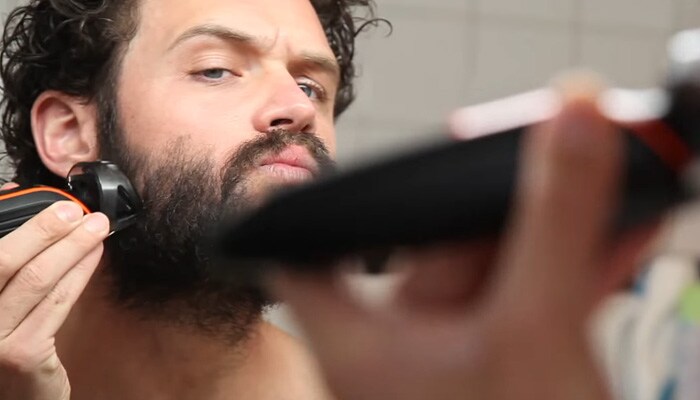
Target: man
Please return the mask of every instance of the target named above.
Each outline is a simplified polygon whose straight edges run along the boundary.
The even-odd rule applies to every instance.
[[[35,0],[11,13],[4,38],[2,75],[5,87],[4,139],[21,184],[56,184],[76,162],[104,159],[116,162],[133,181],[144,199],[146,216],[137,227],[108,240],[104,257],[101,243],[107,235],[107,220],[100,214],[83,217],[73,204],[58,204],[1,241],[2,262],[0,288],[0,398],[5,399],[267,399],[328,399],[311,359],[299,344],[261,319],[264,301],[254,289],[221,287],[207,280],[207,264],[199,240],[224,212],[252,207],[276,187],[307,181],[331,167],[335,146],[334,118],[352,102],[354,22],[350,7],[369,7],[367,0],[322,1],[296,0],[153,0],[113,1]],[[88,287],[81,293],[100,263]]]
[[[59,203],[0,241],[0,397],[6,399],[320,399],[329,397],[310,356],[291,339],[260,320],[261,298],[253,289],[220,287],[207,279],[208,262],[199,240],[220,212],[253,207],[279,186],[304,182],[328,168],[335,149],[333,121],[352,98],[352,26],[348,8],[363,1],[253,0],[144,0],[120,1],[36,0],[12,14],[4,43],[5,108],[3,134],[20,183],[52,183],[77,162],[102,158],[117,162],[133,180],[144,199],[148,213],[138,226],[107,241],[104,256],[101,243],[107,235],[107,220],[99,214],[83,217],[73,204]],[[335,396],[342,399],[561,398],[604,398],[605,392],[584,341],[583,326],[603,273],[591,267],[609,254],[602,242],[613,200],[620,142],[592,105],[594,95],[574,96],[560,118],[533,134],[525,155],[520,197],[512,229],[502,243],[455,244],[408,254],[398,261],[407,277],[397,297],[385,307],[360,307],[338,287],[336,277],[272,277],[273,292],[290,301],[304,324]],[[642,241],[636,236],[613,259],[629,259]]]

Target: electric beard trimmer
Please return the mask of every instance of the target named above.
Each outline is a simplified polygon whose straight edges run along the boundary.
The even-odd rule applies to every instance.
[[[423,245],[437,242],[499,235],[502,229],[513,198],[518,156],[523,135],[532,126],[551,118],[556,111],[528,113],[527,104],[532,101],[552,101],[552,93],[546,90],[467,109],[479,134],[492,133],[472,140],[448,143],[338,175],[282,194],[251,214],[228,223],[221,229],[218,247],[223,259],[215,271],[220,278],[233,280],[251,266],[267,265],[256,261],[272,261],[272,265],[305,270],[327,270],[329,261],[403,246]],[[609,90],[601,97],[601,108],[626,136],[626,159],[621,202],[612,230],[625,230],[657,218],[673,207],[696,196],[695,180],[691,179],[700,149],[700,30],[680,33],[671,42],[669,78],[665,89],[642,91]]]
[[[0,237],[4,237],[46,208],[58,201],[72,201],[78,203],[82,208],[85,214],[96,212],[104,213],[110,220],[110,233],[122,230],[135,222],[141,212],[142,206],[140,199],[126,176],[113,164],[105,162],[78,163],[70,172],[67,178],[65,189],[42,186],[30,187],[21,187],[0,192]]]

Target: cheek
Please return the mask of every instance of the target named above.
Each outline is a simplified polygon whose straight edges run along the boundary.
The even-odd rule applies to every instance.
[[[158,91],[150,91],[147,95],[139,96],[129,101],[122,101],[122,120],[129,143],[148,151],[157,151],[164,148],[175,140],[184,137],[191,141],[194,147],[211,151],[216,163],[220,164],[223,160],[243,143],[257,136],[251,125],[250,111],[243,107],[232,107],[225,102],[217,101],[190,95],[186,96],[169,94],[158,95]]]
[[[212,155],[217,165],[222,165],[240,145],[259,136],[253,125],[253,117],[256,113],[254,95],[243,91],[233,94],[228,90],[197,90],[185,83],[169,79],[160,80],[147,77],[140,79],[125,79],[120,90],[120,117],[129,143],[148,152],[162,151],[169,144],[184,137],[190,140],[195,148],[204,149]],[[316,120],[317,126],[316,132],[334,158],[336,154],[336,143],[335,130],[332,116],[319,113]],[[152,82],[148,87],[143,87],[140,82]]]
[[[336,159],[337,153],[337,143],[336,138],[335,127],[332,120],[327,120],[323,118],[319,118],[317,125],[317,134],[324,143],[333,159]]]

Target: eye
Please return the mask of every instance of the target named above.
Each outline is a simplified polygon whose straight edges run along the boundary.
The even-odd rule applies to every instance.
[[[317,83],[309,80],[303,80],[298,83],[299,88],[311,99],[318,101],[323,101],[327,98],[325,89]]]
[[[233,74],[232,72],[226,69],[222,68],[210,68],[195,73],[195,75],[200,77],[208,81],[219,81]]]

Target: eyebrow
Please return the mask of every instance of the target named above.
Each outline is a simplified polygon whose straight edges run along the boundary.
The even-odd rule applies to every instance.
[[[215,37],[225,41],[234,43],[258,49],[263,49],[269,46],[270,41],[260,37],[256,37],[247,33],[229,28],[224,26],[212,24],[197,25],[187,30],[175,39],[172,44],[168,47],[168,51],[171,51],[178,46],[191,39],[203,36]],[[300,60],[291,63],[297,66],[302,66],[309,65],[330,75],[339,81],[341,74],[341,70],[336,59],[319,53],[307,51],[301,53]]]
[[[260,48],[264,47],[264,41],[261,39],[240,31],[234,30],[223,26],[207,24],[193,27],[183,33],[168,47],[168,51],[172,50],[183,43],[191,39],[202,36],[208,36],[218,38],[226,41],[230,41],[254,47]]]
[[[335,80],[340,80],[341,74],[341,70],[337,62],[334,58],[330,58],[324,55],[308,52],[302,52],[300,59],[302,61],[297,64],[309,65],[315,68],[332,76]]]

